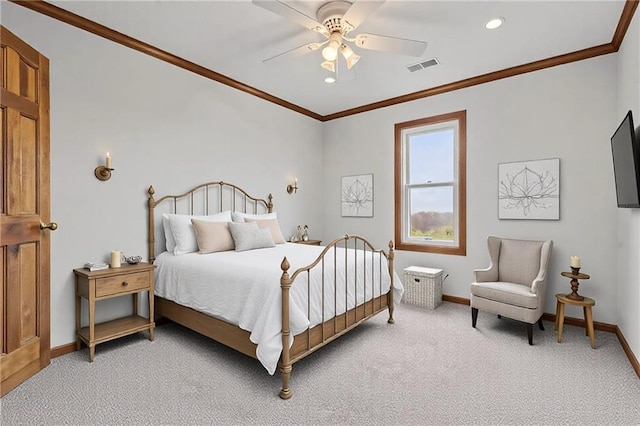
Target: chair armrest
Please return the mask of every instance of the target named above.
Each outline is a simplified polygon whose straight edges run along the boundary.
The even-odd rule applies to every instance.
[[[497,269],[492,264],[489,268],[483,269],[478,269],[474,270],[475,278],[475,282],[493,282],[497,281],[498,276]]]
[[[541,253],[540,268],[538,273],[536,277],[532,283],[531,288],[532,293],[537,294],[544,291],[546,287],[546,278],[548,266],[552,250],[553,244],[553,240],[549,240],[544,242]]]
[[[501,243],[501,239],[490,235],[487,239],[490,261],[489,267],[485,269],[478,269],[474,270],[475,278],[475,282],[494,282],[498,281],[498,267],[497,267]]]
[[[533,294],[538,294],[539,292],[543,287],[546,283],[546,270],[541,270],[533,281],[531,286],[531,290]]]

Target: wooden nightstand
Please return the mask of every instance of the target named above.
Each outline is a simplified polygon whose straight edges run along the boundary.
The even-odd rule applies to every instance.
[[[92,272],[83,268],[74,269],[76,286],[76,349],[79,350],[83,341],[89,348],[90,361],[93,362],[95,353],[95,345],[144,330],[149,330],[149,340],[154,341],[154,292],[153,287],[155,266],[147,263],[140,263],[135,265],[125,264],[119,268],[112,268]],[[95,302],[100,300],[133,294],[133,315],[95,325]],[[138,296],[141,291],[148,291],[149,319],[138,315]],[[81,301],[83,297],[88,300],[88,308],[89,322],[87,327],[81,327]]]
[[[312,239],[305,241],[296,241],[295,243],[299,244],[314,245],[321,245],[321,240],[310,240]]]

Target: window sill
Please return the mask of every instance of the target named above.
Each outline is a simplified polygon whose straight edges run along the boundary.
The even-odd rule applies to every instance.
[[[419,252],[423,252],[441,254],[455,255],[462,256],[466,256],[466,246],[446,246],[431,244],[421,244],[401,243],[397,243],[396,250],[412,251]]]

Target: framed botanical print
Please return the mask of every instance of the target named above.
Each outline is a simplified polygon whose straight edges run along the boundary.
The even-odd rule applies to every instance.
[[[548,220],[559,220],[560,208],[560,159],[553,159],[535,160],[519,162],[503,163],[498,165],[498,203],[499,219],[525,219]]]
[[[342,177],[341,186],[341,205],[343,217],[373,217],[373,174],[365,174],[361,175],[348,176]]]

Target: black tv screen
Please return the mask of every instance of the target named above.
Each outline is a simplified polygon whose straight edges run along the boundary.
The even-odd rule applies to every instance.
[[[630,110],[611,138],[611,142],[613,158],[616,193],[618,207],[629,208],[640,208],[640,151],[639,142],[636,137],[633,121],[632,113]]]

